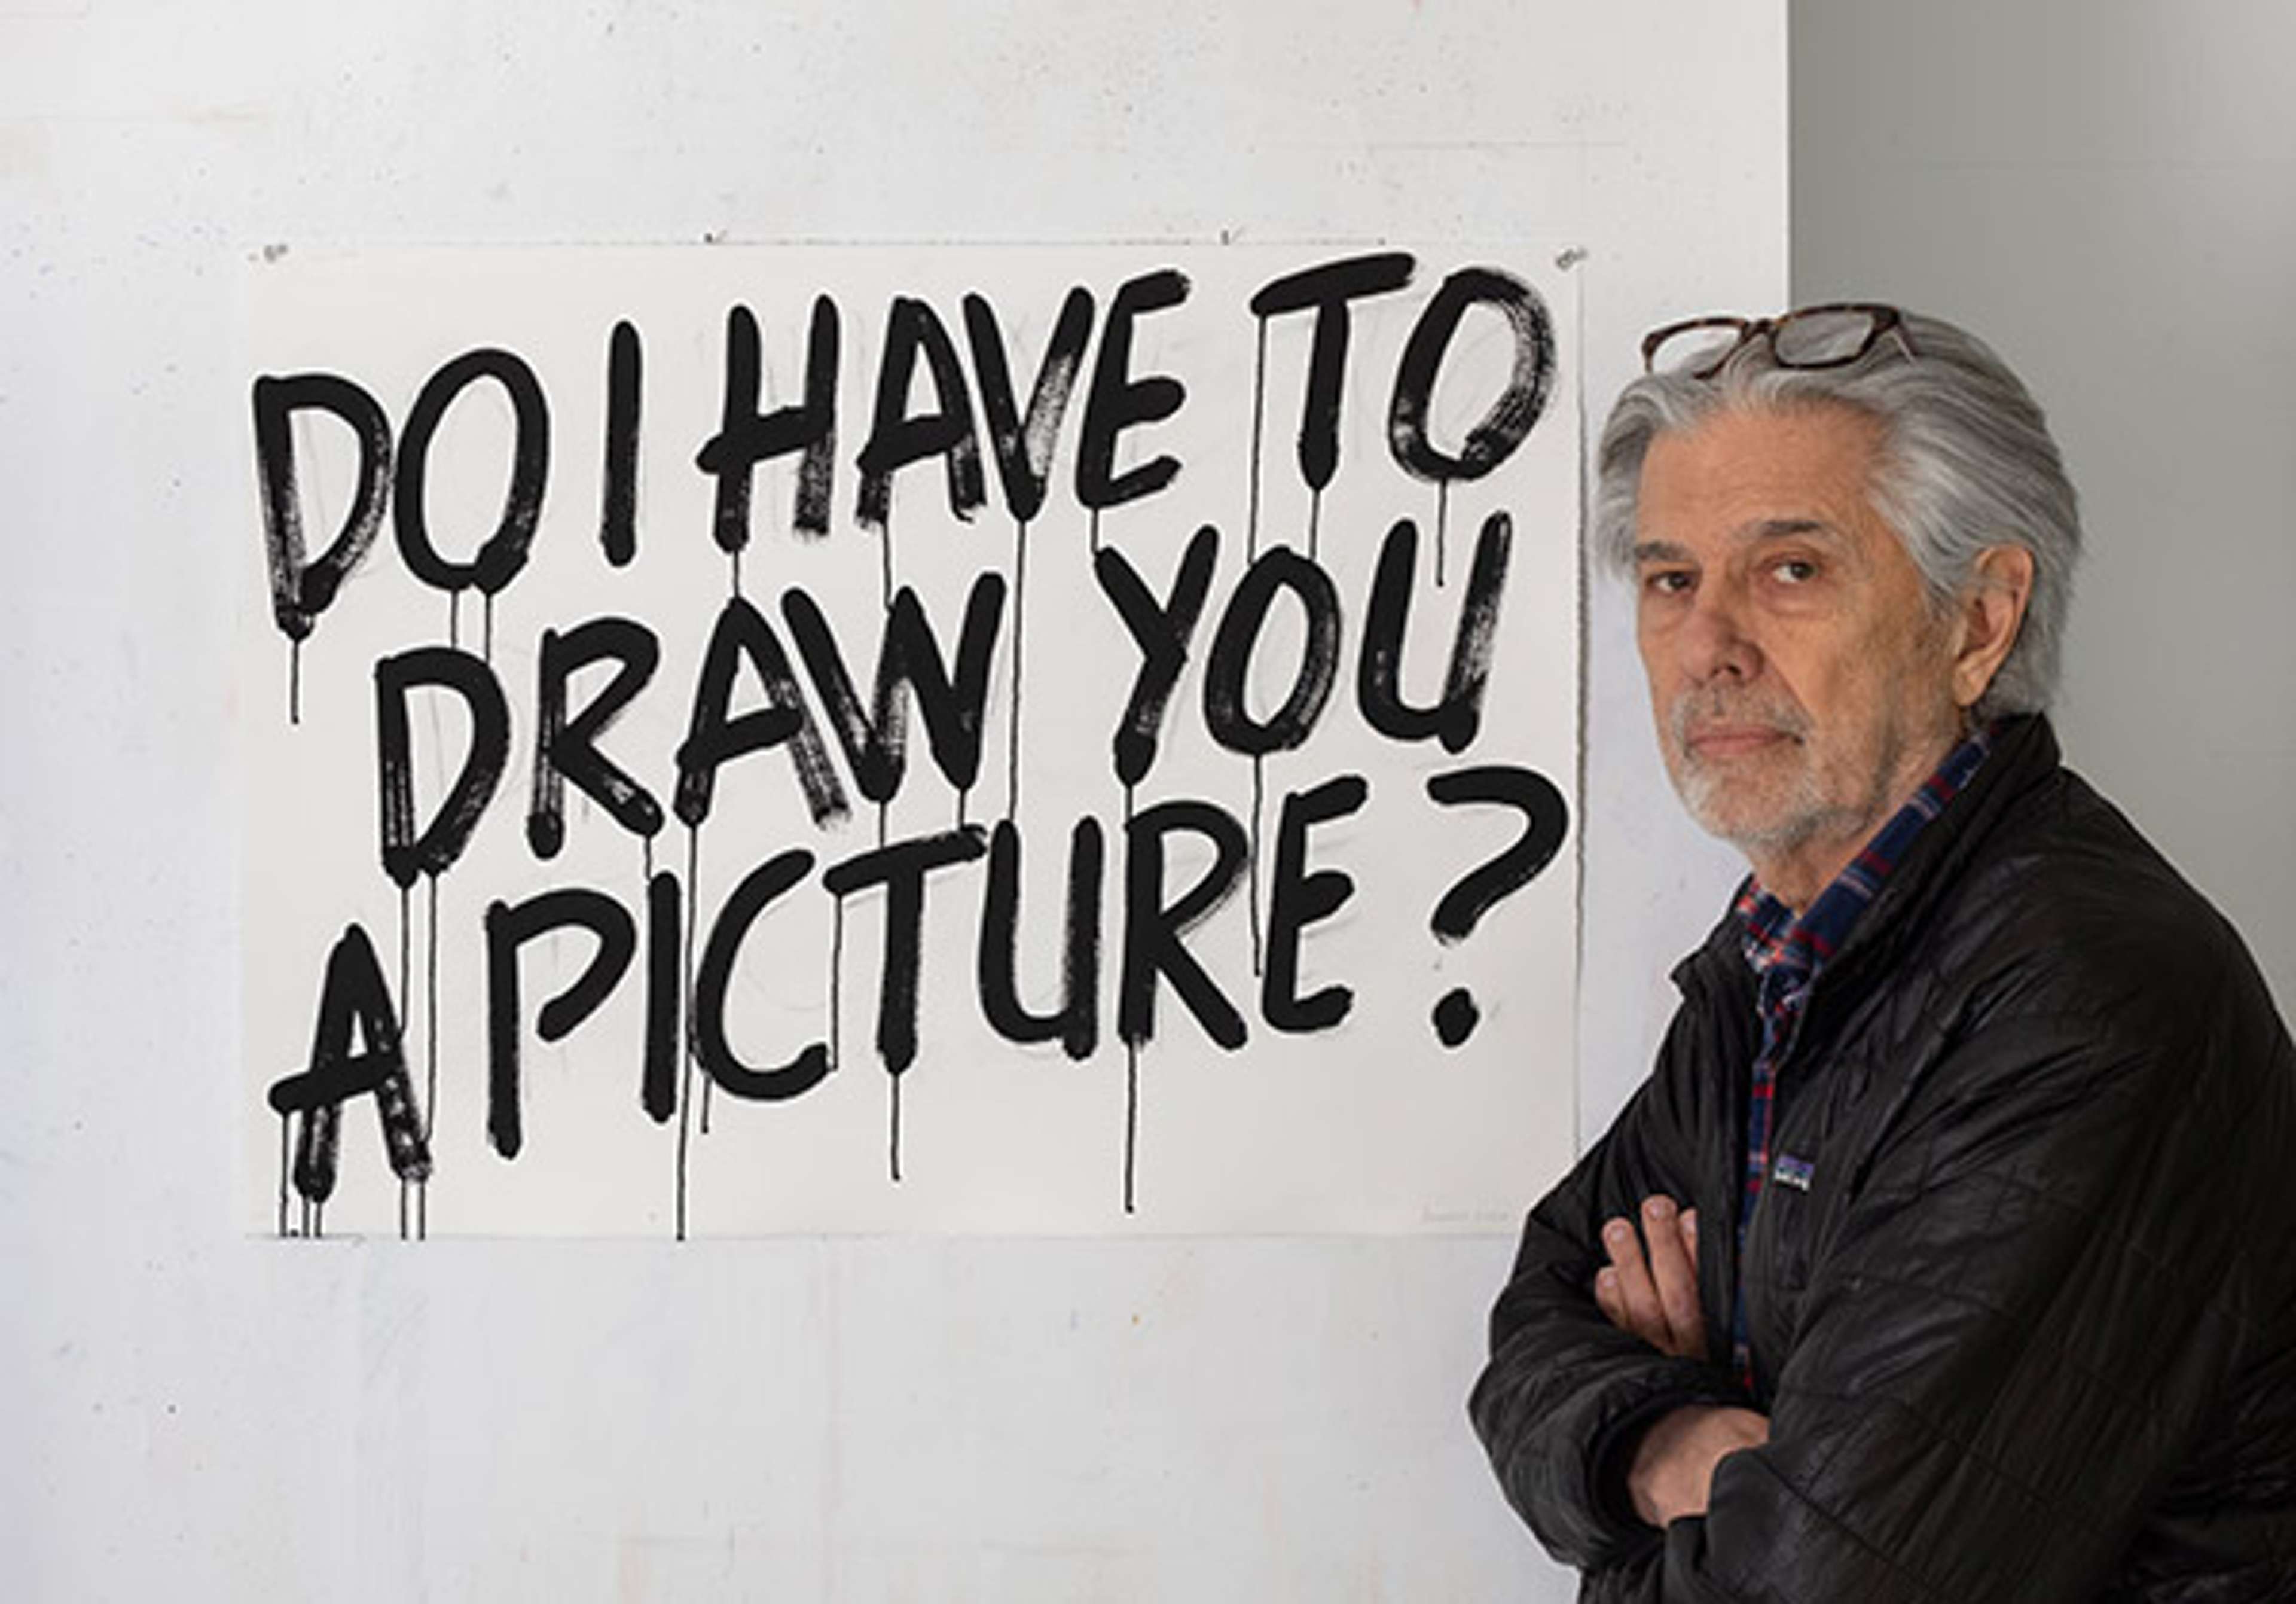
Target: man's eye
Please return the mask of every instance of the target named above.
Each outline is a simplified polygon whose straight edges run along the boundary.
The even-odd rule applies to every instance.
[[[1643,581],[1645,590],[1654,595],[1673,596],[1686,594],[1692,587],[1692,575],[1681,571],[1657,571],[1646,574]]]
[[[1800,585],[1816,578],[1819,571],[1816,563],[1809,560],[1799,558],[1786,558],[1773,563],[1770,572],[1773,577],[1788,585]]]

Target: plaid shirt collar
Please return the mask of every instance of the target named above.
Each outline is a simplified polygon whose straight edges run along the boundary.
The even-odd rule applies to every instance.
[[[1966,785],[1990,751],[1991,730],[1980,730],[1956,748],[1797,920],[1792,909],[1750,877],[1735,902],[1744,956],[1758,978],[1757,1009],[1762,1030],[1761,1048],[1750,1073],[1744,1166],[1736,1233],[1742,1267],[1747,1230],[1770,1177],[1773,1106],[1777,1068],[1789,1049],[1816,972],[1834,955],[1914,840]],[[1749,1341],[1742,1275],[1734,1293],[1732,1328],[1734,1369],[1747,1392],[1759,1397]],[[1779,1180],[1807,1188],[1811,1167],[1806,1159],[1778,1154]]]
[[[1779,991],[1800,991],[1836,952],[1915,837],[1967,784],[1991,750],[1991,728],[1980,728],[1958,745],[1797,919],[1792,909],[1750,876],[1734,909],[1743,925],[1741,948],[1760,982],[1766,998]]]

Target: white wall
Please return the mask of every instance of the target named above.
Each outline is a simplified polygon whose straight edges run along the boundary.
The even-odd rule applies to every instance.
[[[0,602],[0,1592],[12,1598],[1224,1600],[1568,1598],[1573,1591],[1499,1504],[1462,1412],[1505,1239],[630,1243],[276,1244],[238,1236],[234,782],[215,755],[229,699],[231,611],[258,562],[234,302],[244,255],[267,243],[842,239],[1527,239],[1585,246],[1587,386],[1598,407],[1627,376],[1638,330],[1684,309],[1776,304],[1784,289],[1784,4],[1083,4],[757,7],[0,4],[0,475],[7,576]],[[1728,868],[1690,839],[1658,782],[1613,592],[1596,587],[1590,646],[1582,1126],[1597,1129],[1641,1074],[1664,1006],[1662,968],[1710,917]]]
[[[1853,293],[1931,309],[1978,331],[2022,374],[2047,411],[2082,501],[2088,545],[2075,604],[2059,723],[2070,761],[2100,786],[2242,929],[2285,1008],[2296,1004],[2296,10],[2281,0],[2040,0],[2013,5],[1942,0],[1915,8],[1882,0],[1805,0],[1793,5],[1793,295],[1802,302]]]

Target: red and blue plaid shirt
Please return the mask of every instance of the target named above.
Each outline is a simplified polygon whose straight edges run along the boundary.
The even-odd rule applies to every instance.
[[[1736,1234],[1741,1267],[1749,1223],[1772,1168],[1771,1126],[1776,1067],[1792,1047],[1812,982],[1841,946],[1912,842],[1967,783],[1990,751],[1989,730],[1980,729],[1956,748],[1798,919],[1792,909],[1750,876],[1734,908],[1743,925],[1742,950],[1756,975],[1762,1042],[1751,1078],[1742,1194]],[[1742,1269],[1733,1310],[1733,1359],[1739,1378],[1751,1394],[1754,1386],[1747,1337]],[[1780,1178],[1807,1187],[1809,1166],[1802,1160],[1781,1154],[1776,1160]]]

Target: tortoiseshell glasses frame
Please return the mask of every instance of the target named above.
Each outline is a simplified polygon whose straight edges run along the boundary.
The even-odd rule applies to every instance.
[[[1713,378],[1736,352],[1756,339],[1767,339],[1776,365],[1786,369],[1822,369],[1849,366],[1862,358],[1884,337],[1893,337],[1906,358],[1916,356],[1898,308],[1882,303],[1833,302],[1796,308],[1774,317],[1751,318],[1721,314],[1686,320],[1655,328],[1644,338],[1641,350],[1646,374],[1675,373],[1702,381]],[[1735,336],[1709,344],[1699,337],[1709,333]]]

